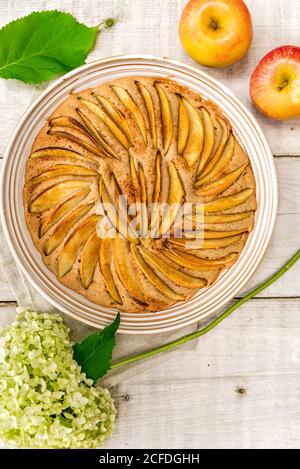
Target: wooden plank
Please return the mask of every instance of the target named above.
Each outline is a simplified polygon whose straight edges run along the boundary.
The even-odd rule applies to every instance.
[[[108,448],[273,448],[296,448],[300,445],[299,380],[300,341],[300,309],[299,300],[253,300],[235,313],[209,334],[199,339],[196,352],[181,355],[180,350],[169,353],[156,368],[135,377],[114,389],[118,411],[117,430],[107,445]]]
[[[195,64],[184,52],[180,44],[177,31],[179,18],[186,0],[153,0],[149,3],[142,0],[122,0],[102,0],[98,2],[91,0],[64,0],[63,9],[72,13],[81,21],[91,25],[98,24],[101,19],[111,16],[120,20],[114,29],[104,31],[99,37],[95,47],[88,59],[89,61],[101,57],[123,54],[147,54],[167,56],[189,63]],[[299,155],[298,140],[295,136],[300,132],[300,121],[277,122],[264,118],[252,108],[249,97],[249,78],[255,66],[262,57],[274,47],[285,44],[297,44],[299,33],[298,19],[300,8],[300,0],[277,0],[275,8],[273,0],[246,0],[253,18],[254,32],[254,40],[248,56],[238,63],[226,69],[206,69],[199,67],[229,87],[254,113],[262,127],[269,141],[274,154],[279,155]],[[17,122],[32,101],[47,85],[33,87],[11,80],[0,80],[0,107],[3,111],[0,115],[0,154],[2,154]],[[33,0],[29,2],[16,2],[12,0],[1,0],[0,5],[0,27],[11,20],[35,10],[54,8],[53,1]]]
[[[276,164],[279,182],[280,198],[279,214],[277,220],[276,227],[268,250],[258,270],[248,284],[246,290],[253,287],[270,275],[286,261],[299,247],[300,206],[300,188],[299,184],[300,172],[300,158],[276,158]],[[298,282],[295,280],[300,277],[300,262],[296,266],[275,284],[266,291],[261,294],[262,297],[291,297],[300,296]],[[14,300],[14,296],[6,282],[4,277],[0,275],[0,301]]]

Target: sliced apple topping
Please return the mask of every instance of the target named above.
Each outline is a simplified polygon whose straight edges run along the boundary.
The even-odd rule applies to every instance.
[[[152,203],[158,203],[160,199],[161,185],[161,164],[162,158],[160,152],[158,152],[156,156],[155,163],[155,177],[154,188],[152,198]]]
[[[94,164],[97,162],[96,161],[93,157],[88,157],[81,154],[73,150],[61,147],[46,147],[35,151],[30,155],[30,158],[34,159],[39,158],[53,158],[51,157],[65,159],[67,158],[73,160],[84,161],[86,160]]]
[[[83,189],[78,192],[56,208],[54,211],[45,217],[40,225],[39,230],[39,238],[43,237],[46,232],[59,221],[68,213],[74,208],[90,193],[90,189]]]
[[[103,209],[112,227],[119,233],[133,243],[138,244],[139,242],[137,233],[135,231],[129,223],[128,219],[124,217],[122,213],[120,213],[114,205],[107,191],[104,181],[102,177],[100,177],[99,185],[99,189],[100,199],[103,206]]]
[[[239,230],[219,231],[212,231],[206,230],[198,232],[200,233],[191,232],[189,235],[189,232],[185,233],[185,237],[189,239],[195,238],[196,239],[204,238],[205,239],[211,239],[224,238],[241,234],[247,231],[247,229],[242,229],[244,230]]]
[[[129,160],[131,175],[131,179],[134,190],[135,196],[135,200],[136,204],[140,204],[141,202],[141,190],[139,178],[137,173],[134,159],[132,155],[129,156]]]
[[[204,212],[205,214],[222,211],[228,209],[232,208],[239,205],[243,203],[253,194],[254,190],[249,188],[230,196],[219,198],[210,202],[204,203]]]
[[[80,146],[91,153],[99,157],[106,157],[105,153],[103,151],[81,139],[81,138],[76,135],[69,132],[67,132],[63,130],[56,130],[52,129],[48,131],[49,136],[50,135],[60,137],[71,141]]]
[[[33,214],[40,213],[49,209],[58,204],[64,198],[69,196],[77,190],[89,187],[89,182],[81,180],[69,180],[58,183],[47,189],[37,196],[34,200],[30,202],[29,207],[29,212]]]
[[[78,131],[79,131],[85,135],[89,135],[87,131],[81,123],[75,119],[69,116],[59,116],[57,117],[51,118],[49,121],[49,126],[52,128],[58,128],[56,127],[65,128],[70,128],[74,129],[74,128]]]
[[[80,248],[84,245],[92,234],[96,231],[96,226],[101,217],[97,215],[92,215],[79,225],[74,231],[65,243],[60,254],[58,258],[58,273],[59,277],[64,277],[72,268],[77,258]]]
[[[83,105],[97,116],[108,128],[112,134],[121,144],[124,148],[128,150],[130,146],[129,140],[124,133],[120,129],[106,112],[97,104],[91,101],[84,98],[78,97],[78,98]]]
[[[194,277],[183,272],[173,267],[158,256],[148,251],[141,247],[140,251],[142,255],[145,259],[152,267],[156,268],[164,275],[170,280],[176,284],[188,288],[203,288],[208,283],[205,279]]]
[[[83,285],[87,290],[91,284],[93,280],[95,270],[98,260],[99,254],[99,250],[101,241],[97,234],[98,233],[93,233],[87,241],[85,246],[82,252],[80,267],[80,277]]]
[[[137,81],[136,80],[136,84],[139,91],[143,99],[147,112],[150,128],[151,131],[152,145],[155,150],[157,147],[157,138],[156,123],[154,106],[152,98],[150,93],[147,87],[141,83]]]
[[[187,143],[189,133],[189,129],[190,125],[189,122],[189,117],[187,109],[183,102],[181,98],[179,96],[178,118],[178,140],[177,147],[179,156],[180,155],[182,155]]]
[[[132,98],[129,94],[128,91],[121,87],[116,85],[112,85],[112,88],[115,93],[124,106],[131,112],[135,119],[142,135],[145,145],[147,145],[147,137],[146,126],[144,118],[141,112],[136,104]]]
[[[199,110],[194,106],[185,98],[181,98],[184,105],[187,111],[189,120],[189,131],[187,141],[184,150],[182,154],[188,166],[188,167],[192,167],[199,159],[201,155],[203,147],[204,133],[204,129],[202,119]]]
[[[185,196],[184,188],[175,165],[171,162],[168,166],[169,180],[168,208],[166,212],[163,217],[160,229],[160,235],[165,235],[173,225],[179,212],[181,209],[181,205]]]
[[[102,239],[99,252],[100,260],[100,269],[104,279],[105,284],[109,294],[115,302],[119,304],[124,304],[121,298],[113,277],[111,269],[113,248],[113,244],[114,240],[112,239]]]
[[[111,156],[115,158],[119,159],[118,155],[116,153],[112,148],[106,141],[98,131],[89,118],[82,112],[80,108],[77,108],[76,111],[79,116],[84,123],[86,131],[99,147],[104,154],[109,157]]]
[[[96,93],[92,94],[94,95],[104,110],[112,120],[126,136],[131,145],[134,145],[134,140],[129,126],[126,119],[119,109],[111,103],[111,101],[107,98]]]
[[[155,87],[159,96],[161,112],[161,118],[163,138],[163,153],[166,154],[170,147],[172,141],[173,133],[173,121],[171,107],[169,100],[164,90],[160,84],[156,82]]]
[[[152,196],[151,215],[150,213],[151,219],[151,233],[158,232],[159,226],[159,207],[161,188],[161,160],[162,160],[160,152],[156,153],[155,166],[155,175],[154,186]]]
[[[208,159],[208,163],[201,172],[200,177],[203,178],[213,169],[215,165],[219,160],[223,152],[223,151],[228,139],[228,128],[226,122],[222,119],[218,119],[218,123],[220,127],[221,132],[221,136],[218,147],[217,148],[212,157]]]
[[[209,181],[217,175],[228,164],[232,157],[234,153],[235,140],[232,134],[231,134],[228,139],[228,140],[220,157],[216,163],[208,173],[197,181],[197,185],[198,184],[201,186],[208,181]]]
[[[140,237],[146,237],[148,232],[148,212],[147,205],[148,207],[147,198],[147,192],[145,174],[142,166],[140,164],[139,168],[139,172],[138,174],[139,178],[139,182],[141,190],[141,222]]]
[[[203,271],[208,270],[217,270],[223,268],[228,264],[230,264],[236,260],[238,253],[231,253],[223,257],[214,260],[202,258],[192,253],[186,252],[172,248],[174,249],[164,250],[163,254],[178,264],[191,269]]]
[[[136,274],[133,263],[129,242],[124,238],[118,237],[114,239],[113,251],[114,249],[114,264],[119,278],[122,283],[131,296],[136,299],[140,302],[144,304],[146,303],[144,294],[141,289],[138,283]]]
[[[45,246],[45,254],[50,255],[59,245],[65,238],[80,218],[87,214],[94,204],[93,203],[89,204],[85,204],[79,207],[71,213],[64,218],[54,230],[50,237],[48,239]]]
[[[175,238],[170,238],[169,241],[172,244],[174,244],[189,250],[206,249],[213,249],[224,248],[235,244],[241,240],[243,235],[234,235],[236,236],[224,237],[226,238],[206,239],[194,240]]]
[[[220,264],[220,266],[218,267],[211,265],[198,264],[194,261],[193,263],[189,258],[186,258],[180,254],[184,254],[179,251],[171,250],[165,250],[161,253],[168,259],[182,267],[192,270],[199,271],[214,271],[224,267],[224,264]],[[190,254],[189,254],[193,259],[197,260],[197,256]]]
[[[211,117],[210,113],[208,112],[206,108],[202,107],[201,110],[203,120],[204,132],[204,136],[203,147],[199,163],[197,170],[197,174],[200,174],[203,169],[208,161],[212,153],[214,147],[215,139],[215,135],[214,126]]]
[[[131,251],[134,258],[137,264],[146,277],[154,287],[158,289],[164,296],[174,301],[183,301],[186,297],[177,293],[168,286],[154,271],[144,259],[140,253],[137,246],[131,245]]]
[[[248,162],[230,173],[212,183],[203,186],[196,192],[200,195],[204,196],[208,196],[217,195],[223,192],[231,186],[243,173],[248,165]],[[194,183],[196,188],[200,183],[200,181]]]
[[[48,180],[55,179],[62,176],[81,176],[86,177],[97,176],[99,175],[97,171],[92,169],[81,166],[58,164],[53,169],[46,171],[38,176],[35,177],[29,180],[26,184],[29,187],[40,183]]]
[[[250,218],[251,215],[253,215],[253,211],[247,211],[249,212],[231,213],[227,214],[211,215],[204,215],[202,220],[202,216],[198,221],[196,215],[192,214],[192,220],[193,226],[195,226],[197,222],[201,225],[202,224],[211,224],[230,223],[240,221],[245,219]]]

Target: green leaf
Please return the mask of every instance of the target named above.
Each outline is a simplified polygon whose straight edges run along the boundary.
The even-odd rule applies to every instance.
[[[49,11],[34,12],[27,16],[18,19],[9,23],[0,30],[0,77],[7,79],[17,79],[26,83],[40,83],[51,79],[57,75],[63,74],[83,64],[96,39],[99,27],[88,27],[78,22],[72,15],[55,10]]]
[[[96,381],[100,378],[105,375],[110,368],[113,349],[116,343],[115,335],[120,323],[120,314],[118,313],[114,321],[100,332],[90,335],[81,342],[74,345],[74,358],[81,367],[82,371],[86,374],[87,377]]]

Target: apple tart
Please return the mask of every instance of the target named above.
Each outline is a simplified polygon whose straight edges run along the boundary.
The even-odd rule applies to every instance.
[[[228,268],[235,263],[253,226],[256,207],[255,181],[248,156],[241,147],[228,120],[216,105],[172,80],[159,77],[127,77],[70,95],[54,112],[37,136],[27,163],[24,190],[24,206],[28,230],[45,263],[62,284],[79,293],[94,303],[130,312],[157,311],[190,298],[200,289],[205,288],[215,282],[221,271]],[[181,231],[183,219],[188,222]]]

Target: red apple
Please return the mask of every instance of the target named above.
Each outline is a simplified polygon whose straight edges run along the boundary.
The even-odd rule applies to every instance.
[[[300,117],[300,47],[285,45],[277,48],[268,53],[259,63],[252,74],[250,81],[250,94],[253,102],[260,111],[267,116],[279,120],[283,120]]]

